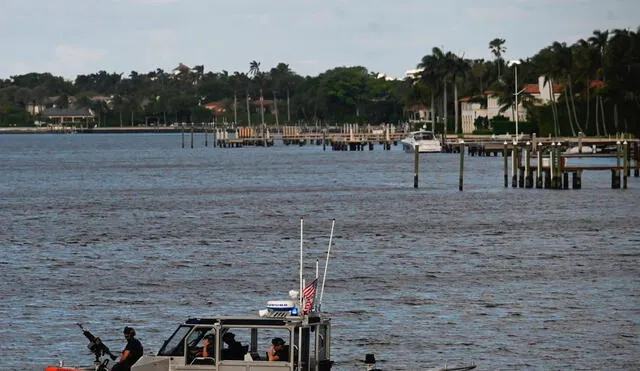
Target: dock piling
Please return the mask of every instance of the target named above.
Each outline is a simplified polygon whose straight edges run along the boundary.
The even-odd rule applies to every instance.
[[[517,144],[514,140],[513,144],[512,153],[512,188],[516,188],[518,184],[518,179],[517,175],[518,173],[517,152]]]
[[[639,177],[640,175],[640,145],[638,141],[637,140],[634,144],[634,177]]]
[[[530,162],[531,152],[532,151],[530,142],[526,142],[527,147],[525,147],[525,185],[526,188],[532,188],[533,186],[533,176],[531,170]]]
[[[540,142],[536,148],[537,159],[536,172],[536,188],[542,188],[543,183],[542,174],[542,152],[543,148],[541,143]]]
[[[464,140],[461,139],[459,144],[460,148],[460,160],[459,181],[459,191],[463,191],[463,183],[464,163],[464,155],[465,149]]]
[[[628,176],[630,175],[629,158],[629,145],[626,139],[623,143],[624,164],[623,167],[623,182],[622,187],[623,189],[627,189],[627,184]]]
[[[507,147],[507,141],[504,141],[503,159],[504,165],[504,187],[508,187],[508,165],[507,160],[508,156]]]
[[[419,145],[415,145],[414,150],[414,188],[418,188],[419,176]]]

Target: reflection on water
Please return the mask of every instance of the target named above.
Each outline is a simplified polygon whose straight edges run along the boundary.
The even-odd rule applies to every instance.
[[[91,361],[83,335],[74,323],[82,322],[116,351],[124,345],[120,330],[126,325],[135,326],[147,352],[155,352],[177,323],[190,316],[248,313],[262,308],[276,286],[283,295],[297,286],[300,218],[305,217],[305,269],[309,278],[327,249],[332,217],[337,220],[323,308],[334,316],[333,353],[338,370],[361,370],[365,353],[375,353],[384,370],[415,370],[472,358],[482,369],[640,369],[640,279],[639,184],[637,178],[630,178],[629,190],[611,190],[608,172],[586,172],[579,191],[522,190],[503,187],[502,158],[465,158],[465,191],[458,192],[458,155],[446,154],[420,155],[420,189],[413,189],[413,156],[400,151],[324,152],[319,146],[229,149],[205,148],[196,139],[196,149],[181,149],[179,135],[52,135],[0,136],[0,248],[0,322],[0,370],[37,369],[63,358],[67,364],[85,364]]]

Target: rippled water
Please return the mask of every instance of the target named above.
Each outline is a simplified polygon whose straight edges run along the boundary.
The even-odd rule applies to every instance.
[[[484,370],[640,369],[640,180],[630,177],[628,190],[612,190],[607,172],[586,172],[581,191],[524,190],[503,187],[502,158],[465,157],[465,191],[458,192],[458,154],[421,155],[420,189],[413,189],[413,156],[400,151],[324,152],[320,146],[228,149],[205,148],[198,137],[195,149],[181,148],[179,135],[0,135],[0,370],[38,370],[63,358],[67,364],[90,364],[87,342],[74,323],[82,322],[116,351],[123,347],[122,326],[135,326],[148,354],[155,352],[177,324],[186,317],[255,312],[271,299],[267,289],[279,285],[283,294],[297,287],[301,216],[305,221],[304,245],[307,277],[311,277],[316,261],[327,249],[332,219],[337,220],[323,308],[333,316],[335,370],[361,370],[365,353],[375,353],[383,370],[419,370],[429,366],[473,360]]]

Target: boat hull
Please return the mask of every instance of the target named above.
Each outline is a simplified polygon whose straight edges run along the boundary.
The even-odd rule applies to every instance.
[[[402,141],[403,149],[406,153],[411,153],[415,152],[415,146],[418,145],[418,153],[438,153],[442,152],[442,147],[438,141],[432,142],[422,142],[424,143],[416,142],[413,143]]]

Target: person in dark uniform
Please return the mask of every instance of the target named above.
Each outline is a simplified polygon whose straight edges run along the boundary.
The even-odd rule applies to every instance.
[[[268,351],[268,355],[269,361],[289,361],[289,348],[285,345],[285,341],[281,338],[277,337],[272,339],[272,344]]]
[[[241,343],[235,340],[235,335],[231,332],[226,332],[222,337],[223,342],[228,346],[222,350],[222,359],[233,360],[243,360],[245,353],[244,349]]]
[[[136,333],[134,329],[130,327],[125,327],[123,332],[127,343],[120,357],[120,361],[112,367],[111,371],[130,371],[131,367],[143,355],[143,347],[140,341],[135,338]]]

